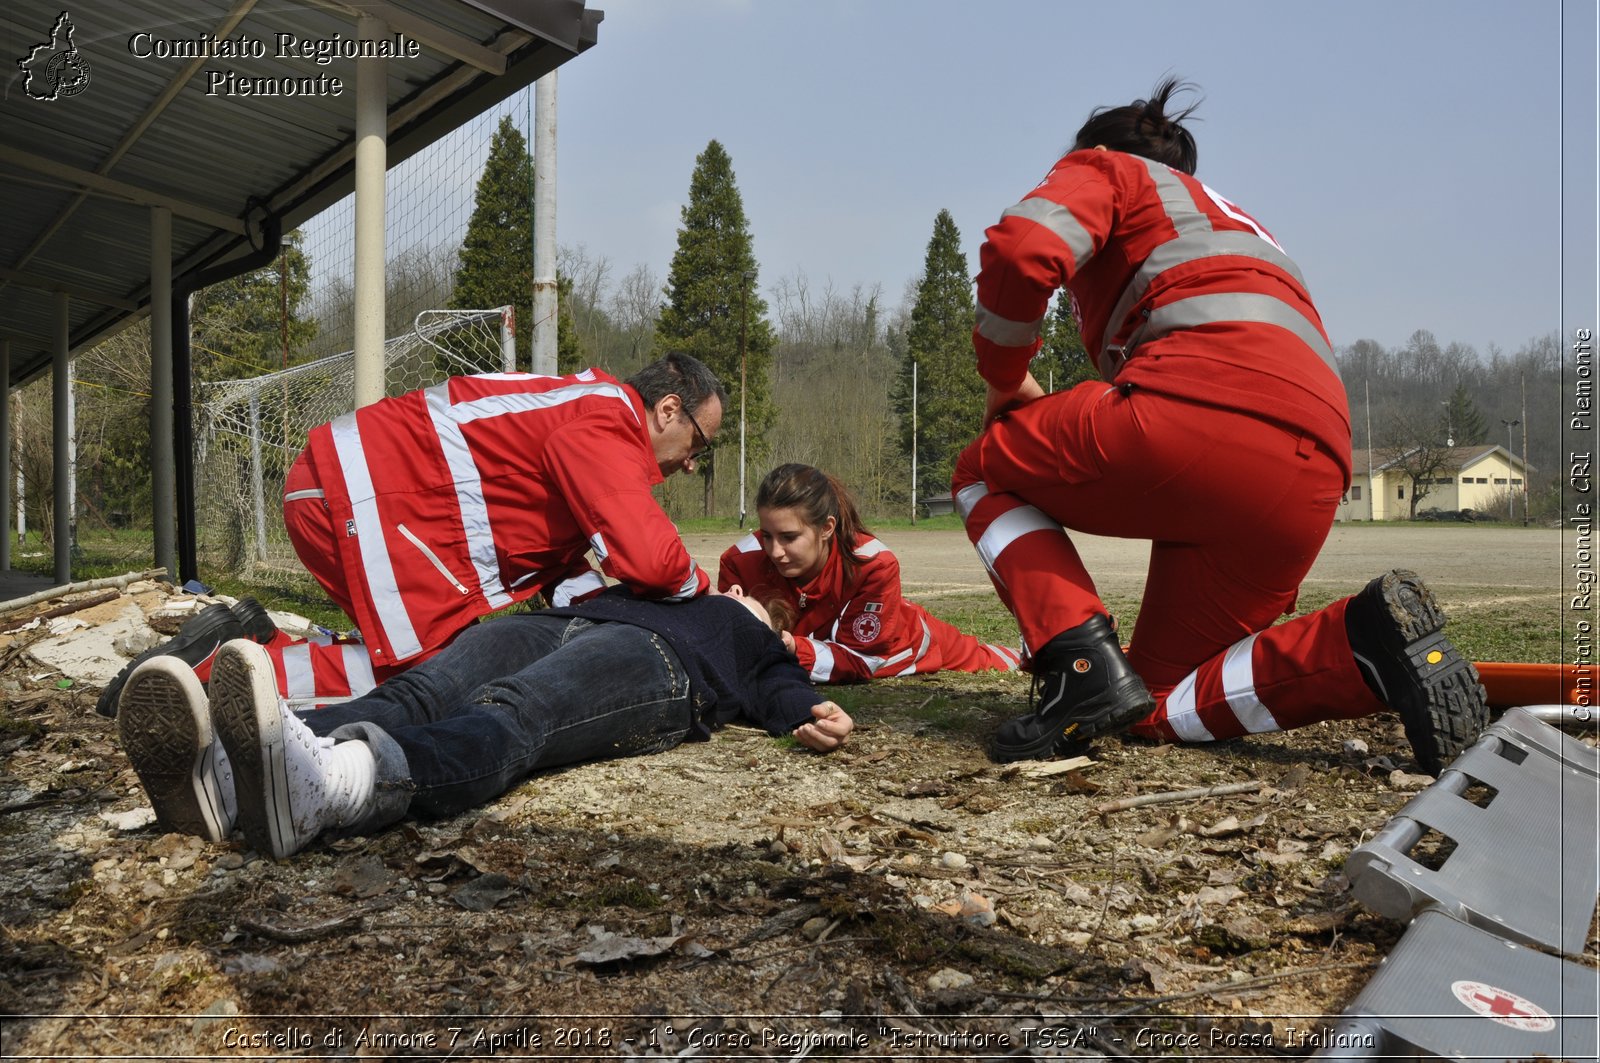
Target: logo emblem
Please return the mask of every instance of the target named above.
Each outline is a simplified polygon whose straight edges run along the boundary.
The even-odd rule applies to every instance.
[[[24,74],[24,90],[30,98],[51,101],[76,95],[86,88],[90,79],[90,67],[73,42],[75,28],[68,12],[62,11],[52,28],[49,40],[31,47],[28,55],[18,60],[17,64]]]
[[[1549,1012],[1533,1002],[1517,994],[1480,982],[1468,980],[1459,980],[1452,983],[1451,989],[1457,1000],[1476,1013],[1509,1027],[1528,1032],[1545,1032],[1555,1028],[1555,1022]]]
[[[882,625],[878,614],[871,612],[863,612],[856,617],[852,623],[851,628],[853,634],[860,643],[871,643],[879,637]]]
[[[1090,660],[1083,658],[1079,658],[1073,662],[1072,667],[1075,672],[1082,674],[1089,672],[1092,666]]]

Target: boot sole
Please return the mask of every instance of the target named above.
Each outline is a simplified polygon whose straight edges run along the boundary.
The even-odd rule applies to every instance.
[[[1054,755],[1072,755],[1082,753],[1095,738],[1124,731],[1152,712],[1156,702],[1146,694],[1143,700],[1111,706],[1104,713],[1091,717],[1067,718],[1059,728],[1052,728],[1033,741],[1022,743],[1007,743],[997,735],[992,745],[992,759],[1000,763],[1037,759]]]
[[[1489,718],[1487,698],[1476,669],[1442,632],[1448,618],[1425,583],[1411,570],[1394,570],[1381,577],[1379,600],[1388,623],[1379,633],[1379,642],[1390,661],[1403,671],[1408,681],[1401,690],[1391,692],[1392,706],[1400,716],[1419,767],[1434,776],[1474,741]]]
[[[227,605],[218,604],[206,607],[185,625],[196,625],[190,632],[180,631],[173,638],[138,655],[103,689],[96,703],[96,713],[113,719],[118,713],[121,694],[133,671],[150,659],[161,656],[174,656],[193,669],[215,654],[222,644],[238,635],[243,630]],[[196,647],[206,647],[206,652],[197,656],[193,652]]]
[[[231,613],[241,626],[246,637],[261,644],[268,644],[278,635],[279,630],[263,606],[255,598],[247,597],[240,600],[230,608]]]
[[[296,851],[292,843],[294,836],[281,719],[276,690],[269,667],[264,677],[240,648],[229,643],[219,654],[211,675],[210,693],[213,722],[232,763],[238,807],[238,823],[252,847],[282,861]],[[255,643],[244,640],[243,644],[260,653]]]
[[[159,824],[168,831],[199,836],[213,843],[225,840],[229,832],[218,783],[207,761],[213,736],[206,708],[205,693],[191,671],[186,679],[174,669],[188,669],[176,660],[169,667],[164,661],[130,676],[122,692],[119,731],[123,748],[150,799]]]

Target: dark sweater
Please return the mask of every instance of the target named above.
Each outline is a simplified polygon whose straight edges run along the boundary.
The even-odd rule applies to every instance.
[[[780,736],[813,719],[810,707],[823,701],[809,683],[808,677],[784,647],[780,638],[733,598],[708,594],[678,603],[639,599],[622,587],[613,587],[603,594],[576,605],[546,610],[551,615],[630,624],[660,635],[679,659],[689,677],[698,730],[693,737],[704,740],[717,727],[740,719]]]

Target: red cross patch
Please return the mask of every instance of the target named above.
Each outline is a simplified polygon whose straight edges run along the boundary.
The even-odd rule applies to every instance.
[[[1550,1013],[1531,1001],[1517,994],[1478,981],[1460,980],[1451,984],[1452,992],[1459,1001],[1474,1012],[1511,1028],[1531,1032],[1544,1032],[1554,1029],[1555,1022]]]

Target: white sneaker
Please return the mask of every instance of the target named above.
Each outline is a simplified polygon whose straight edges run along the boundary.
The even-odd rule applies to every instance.
[[[121,690],[117,714],[119,734],[125,751],[151,801],[158,823],[169,832],[197,835],[215,843],[225,840],[234,827],[236,816],[234,781],[226,752],[213,734],[205,691],[191,667],[175,656],[152,656],[131,672]]]
[[[326,829],[355,823],[367,811],[373,792],[373,758],[365,742],[342,742],[315,735],[280,699],[270,658],[261,646],[245,638],[226,642],[216,656],[209,686],[213,724],[232,761],[238,804],[238,823],[252,846],[281,860],[301,850]]]

